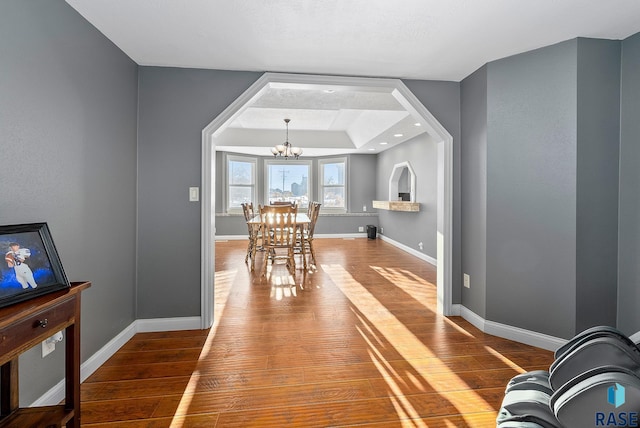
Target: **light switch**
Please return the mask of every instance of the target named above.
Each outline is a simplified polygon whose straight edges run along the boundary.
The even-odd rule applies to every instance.
[[[189,190],[189,201],[196,202],[194,201],[199,201],[199,187],[190,187]]]

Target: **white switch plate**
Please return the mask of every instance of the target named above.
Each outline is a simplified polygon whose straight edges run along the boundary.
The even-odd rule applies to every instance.
[[[465,273],[463,276],[463,284],[465,288],[470,288],[470,275],[469,275]]]
[[[199,201],[199,187],[190,187],[189,190],[189,201],[195,202],[193,201]]]

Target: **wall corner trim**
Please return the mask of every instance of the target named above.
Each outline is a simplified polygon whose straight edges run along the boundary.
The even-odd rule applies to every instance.
[[[492,321],[486,320],[460,304],[460,315],[466,320],[485,333],[551,351],[554,351],[567,342],[567,340],[544,334]]]
[[[81,365],[80,372],[80,377],[82,383],[111,357],[137,333],[144,332],[172,331],[183,330],[200,329],[201,323],[200,317],[179,317],[175,318],[143,319],[134,321],[89,358]],[[55,405],[64,400],[65,392],[65,380],[63,379],[33,402],[29,407]]]

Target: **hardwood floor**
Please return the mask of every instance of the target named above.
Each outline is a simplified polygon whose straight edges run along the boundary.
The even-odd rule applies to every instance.
[[[315,239],[319,269],[305,275],[299,269],[292,278],[283,265],[275,265],[266,280],[249,271],[244,262],[246,240],[216,243],[215,324],[210,330],[138,334],[82,384],[82,422],[87,427],[321,427],[493,427],[506,382],[517,373],[550,367],[553,353],[484,334],[460,317],[446,318],[435,314],[436,268],[378,239]]]

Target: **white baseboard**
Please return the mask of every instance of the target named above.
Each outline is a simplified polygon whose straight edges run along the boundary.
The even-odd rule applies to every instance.
[[[474,326],[480,330],[484,332],[486,327],[485,319],[478,315],[474,312],[462,305],[459,305],[460,309],[459,313],[461,317],[468,321]]]
[[[367,238],[367,234],[365,233],[341,233],[339,234],[314,234],[314,238],[318,239],[327,238],[349,238],[347,239],[354,238]]]
[[[248,240],[248,236],[249,235],[246,234],[242,235],[216,235],[215,237],[215,241],[223,241],[244,240]]]
[[[80,379],[82,383],[101,366],[137,333],[144,332],[169,331],[200,329],[201,325],[201,321],[200,317],[182,317],[177,318],[141,319],[133,322],[83,363],[80,369]],[[37,399],[30,406],[32,407],[54,405],[59,403],[64,400],[65,390],[65,380],[63,379]]]
[[[389,238],[384,235],[379,235],[379,238],[404,251],[435,266],[437,265],[437,259],[434,258],[412,248],[394,240]]]
[[[451,307],[451,313],[448,315],[453,316],[461,316],[462,305],[458,304],[452,304]]]
[[[497,336],[507,339],[517,341],[529,345],[552,351],[556,350],[567,342],[566,340],[552,336],[507,325],[491,321],[485,321],[486,327],[485,332]]]
[[[480,330],[488,334],[511,340],[551,351],[554,351],[567,342],[566,340],[552,336],[520,328],[487,320],[481,317],[462,305],[453,305],[460,307],[459,312],[462,317]]]
[[[136,332],[155,332],[168,331],[191,330],[197,330],[201,329],[201,319],[199,316],[195,317],[162,318],[156,319],[142,319],[136,320]]]

